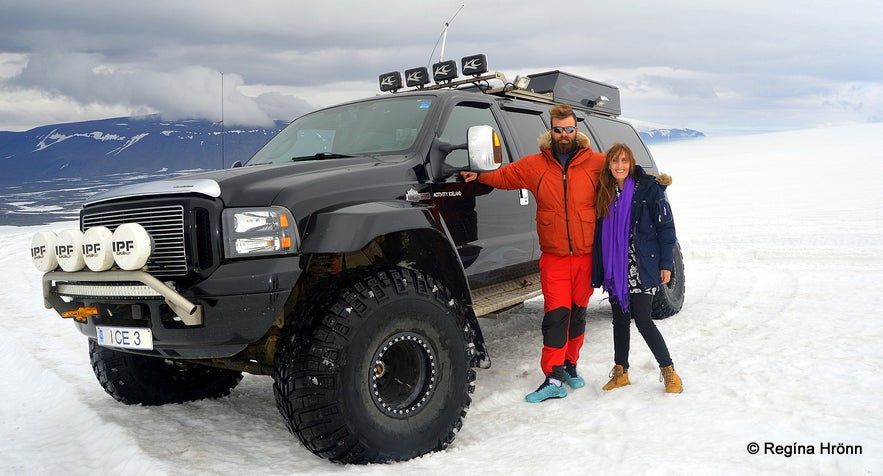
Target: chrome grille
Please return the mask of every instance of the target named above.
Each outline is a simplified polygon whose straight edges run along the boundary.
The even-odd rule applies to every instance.
[[[148,271],[151,275],[159,277],[184,276],[187,272],[187,257],[184,236],[184,213],[181,205],[126,209],[103,212],[86,213],[82,218],[82,230],[97,226],[104,226],[113,231],[120,225],[127,223],[137,223],[144,227],[153,239],[154,243],[154,249],[147,263]]]

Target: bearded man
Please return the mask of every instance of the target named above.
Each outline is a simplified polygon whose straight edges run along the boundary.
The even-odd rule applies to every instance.
[[[584,386],[585,382],[576,369],[585,333],[587,304],[591,295],[592,248],[596,218],[594,206],[595,191],[606,155],[592,150],[588,137],[578,130],[576,115],[569,105],[557,104],[550,109],[551,128],[538,139],[540,151],[491,172],[460,172],[466,182],[477,180],[482,183],[500,189],[527,189],[534,195],[537,205],[536,219],[541,255],[539,263],[544,304],[544,315],[542,324],[543,346],[540,362],[544,380],[537,390],[526,395],[526,402],[537,403],[552,398],[564,398],[567,394],[565,383],[574,389]]]

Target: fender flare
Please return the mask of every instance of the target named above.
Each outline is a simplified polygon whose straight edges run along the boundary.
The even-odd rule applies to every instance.
[[[376,237],[389,233],[417,229],[432,229],[443,234],[450,244],[450,239],[433,219],[430,207],[399,201],[380,201],[354,204],[335,209],[316,212],[309,217],[302,237],[301,252],[306,254],[321,253],[344,253],[358,251]]]
[[[468,306],[467,321],[475,332],[473,340],[480,355],[479,360],[486,362],[482,367],[489,366],[484,338],[477,318],[471,310],[472,298],[466,274],[453,243],[443,221],[437,221],[431,207],[399,201],[380,201],[347,205],[340,208],[319,211],[311,215],[306,224],[300,249],[302,254],[335,253],[348,253],[360,250],[377,237],[402,232],[421,232],[436,236],[437,240],[429,236],[429,242],[444,243],[443,249],[432,250],[433,262],[443,268],[443,263],[449,263],[447,270],[451,273],[456,269],[455,282],[448,278],[443,280],[454,296]],[[432,276],[439,280],[443,276]]]

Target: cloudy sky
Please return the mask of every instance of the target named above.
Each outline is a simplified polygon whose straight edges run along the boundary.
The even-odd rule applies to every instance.
[[[444,59],[486,53],[490,67],[509,76],[559,69],[620,87],[624,117],[667,126],[698,129],[711,135],[802,129],[836,124],[883,122],[883,7],[878,0],[739,0],[634,0],[626,2],[591,0],[552,2],[521,1],[433,0],[388,2],[357,0],[315,1],[152,0],[147,2],[108,0],[0,0],[0,130],[21,131],[42,125],[158,112],[168,119],[199,117],[219,120],[223,103],[226,124],[259,125],[274,119],[288,120],[308,110],[377,93],[378,74],[431,64],[440,58],[443,26],[450,20]]]

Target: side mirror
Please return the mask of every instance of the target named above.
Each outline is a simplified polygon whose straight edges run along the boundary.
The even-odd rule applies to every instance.
[[[467,132],[467,146],[470,170],[476,172],[486,172],[498,169],[502,164],[502,147],[500,138],[498,134],[491,126],[486,125],[470,126]]]
[[[231,168],[238,168],[243,166],[242,162],[238,160],[231,165]]]

